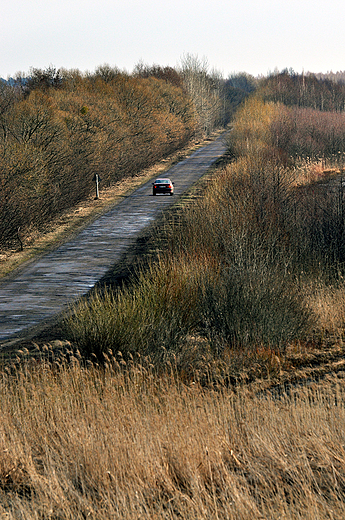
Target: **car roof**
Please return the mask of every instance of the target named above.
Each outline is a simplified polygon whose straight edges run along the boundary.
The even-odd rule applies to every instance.
[[[156,182],[160,182],[158,181],[163,182],[171,182],[169,178],[158,178],[154,181]]]

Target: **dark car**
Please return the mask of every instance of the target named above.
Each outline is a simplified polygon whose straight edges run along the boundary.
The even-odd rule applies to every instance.
[[[155,195],[158,193],[168,194],[173,195],[174,193],[174,187],[173,183],[170,179],[166,178],[158,178],[152,183],[153,185],[153,195]]]

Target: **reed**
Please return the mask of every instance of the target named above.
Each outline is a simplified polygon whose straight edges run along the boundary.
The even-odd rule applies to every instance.
[[[332,519],[341,520],[344,516],[345,463],[344,448],[345,441],[344,386],[342,377],[279,396],[258,394],[242,389],[235,393],[223,386],[213,390],[201,388],[198,383],[184,385],[171,375],[157,376],[148,362],[125,363],[120,356],[108,353],[108,363],[101,369],[91,363],[86,364],[77,356],[55,358],[51,346],[45,346],[52,356],[49,364],[40,352],[36,362],[21,360],[12,368],[1,372],[0,387],[0,512],[4,518],[80,519],[88,517],[104,520],[112,518],[127,519],[221,519]]]

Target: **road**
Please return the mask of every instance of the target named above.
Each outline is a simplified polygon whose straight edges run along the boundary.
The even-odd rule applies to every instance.
[[[140,232],[206,173],[210,166],[226,152],[226,146],[223,135],[216,140],[194,152],[191,156],[170,168],[164,175],[174,182],[175,193],[174,197],[163,195],[152,196],[151,181],[140,187],[92,223],[75,237],[58,248],[1,281],[0,286],[0,348],[5,345],[8,341],[23,337],[41,323],[54,317],[75,300],[88,292],[105,273],[118,262],[125,249],[129,246]]]

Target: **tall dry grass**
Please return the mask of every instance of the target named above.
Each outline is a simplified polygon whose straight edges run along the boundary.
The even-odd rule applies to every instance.
[[[338,280],[331,283],[327,283],[323,280],[313,280],[304,284],[305,298],[307,304],[316,318],[319,334],[324,338],[331,338],[342,343],[344,338],[345,316],[345,286],[343,277],[340,275]]]
[[[183,385],[171,375],[158,378],[149,363],[133,364],[121,369],[122,357],[109,354],[107,364],[102,370],[93,364],[84,365],[78,357],[51,359],[50,364],[39,355],[36,362],[21,362],[13,369],[2,370],[0,382],[0,513],[4,518],[21,519],[139,519],[276,519],[341,520],[345,513],[345,446],[344,381],[340,378],[326,384],[293,391],[278,398],[243,390],[235,393],[221,386],[215,390],[203,389],[197,384]]]

